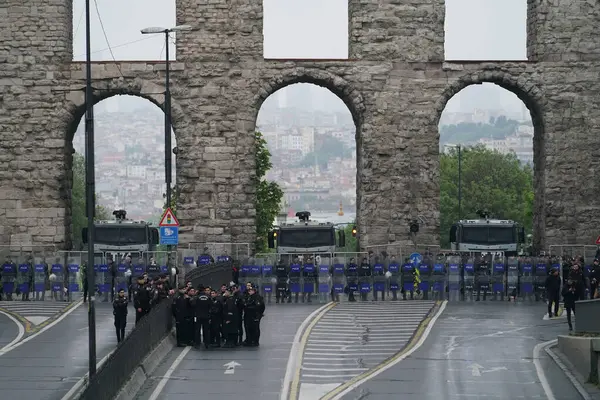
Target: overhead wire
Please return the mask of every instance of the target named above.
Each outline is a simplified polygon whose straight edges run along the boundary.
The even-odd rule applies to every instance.
[[[154,38],[150,36],[133,41],[127,42],[117,45],[111,46],[112,49],[123,47],[140,42],[152,39]],[[95,54],[103,52],[110,49],[111,48],[103,48],[105,49],[98,50],[91,52],[91,54]],[[78,57],[82,57],[86,55],[85,53],[77,56]]]
[[[77,23],[76,28],[74,32],[74,37],[77,36],[78,32],[82,22],[85,10],[85,7],[81,12],[80,16]]]
[[[121,77],[125,78],[121,70],[121,68],[115,57],[112,49],[109,42],[106,31],[104,27],[102,19],[99,10],[97,0],[94,0],[94,4],[95,8],[99,21],[108,49],[115,64],[121,76]]]

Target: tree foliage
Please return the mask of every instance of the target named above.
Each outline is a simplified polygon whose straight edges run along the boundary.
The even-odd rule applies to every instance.
[[[307,153],[303,159],[300,162],[298,166],[305,167],[310,167],[318,163],[321,169],[325,169],[329,161],[338,158],[350,158],[354,150],[345,145],[342,141],[335,137],[327,135],[321,135],[315,142],[315,146],[314,151]]]
[[[529,233],[531,231],[533,219],[533,172],[531,166],[521,164],[515,154],[503,154],[480,146],[462,149],[461,165],[462,173],[462,219],[470,218],[475,219],[479,218],[475,212],[480,209],[486,209],[492,218],[510,219],[522,224]],[[442,248],[449,248],[449,232],[452,224],[458,220],[458,149],[453,149],[448,153],[440,156],[440,214],[441,244]]]
[[[347,252],[357,252],[358,250],[358,245],[357,238],[352,236],[352,230],[355,225],[355,221],[353,221],[352,224],[347,225],[344,227],[345,237],[345,246],[344,250]]]
[[[176,215],[176,211],[178,199],[178,191],[176,187],[172,187],[171,194],[171,202],[170,207],[174,214]],[[165,212],[167,207],[166,198],[166,193],[163,193],[164,204],[163,207],[163,213]]]
[[[495,139],[502,139],[513,135],[521,123],[515,120],[507,119],[504,115],[497,118],[491,117],[488,123],[470,123],[464,122],[457,124],[440,126],[440,140],[442,144],[453,143],[464,143],[477,141],[482,138]]]
[[[71,204],[72,216],[72,223],[71,238],[73,249],[79,249],[83,244],[81,238],[82,229],[87,226],[85,188],[85,159],[83,155],[76,153],[73,156],[72,172],[73,180]],[[110,219],[110,212],[103,206],[96,204],[95,219],[100,220]]]
[[[272,166],[271,159],[271,155],[268,149],[267,142],[258,130],[255,134],[255,164],[256,172],[255,176],[256,194],[256,235],[257,233],[256,248],[257,253],[267,249],[267,240],[269,231],[272,229],[273,223],[280,209],[280,203],[283,196],[283,192],[279,185],[275,182],[271,182],[264,179],[265,175]]]

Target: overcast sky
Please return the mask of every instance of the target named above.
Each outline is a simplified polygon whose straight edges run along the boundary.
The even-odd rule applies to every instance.
[[[346,58],[348,53],[347,26],[347,0],[264,0],[264,14],[265,58]],[[446,0],[446,60],[526,60],[526,0]],[[141,35],[140,29],[151,26],[172,27],[175,23],[175,0],[97,0],[99,12],[111,48],[116,60],[156,60],[164,58],[164,38],[160,35]],[[452,99],[446,110],[469,112],[472,105],[494,96],[493,102],[512,110],[520,109],[521,103],[512,93],[490,90],[489,86],[474,86],[466,89]],[[85,60],[85,37],[84,0],[74,0],[74,60]],[[92,60],[112,60],[96,11],[92,12]],[[287,97],[293,96],[293,86],[287,89]],[[170,54],[175,54],[174,45]]]

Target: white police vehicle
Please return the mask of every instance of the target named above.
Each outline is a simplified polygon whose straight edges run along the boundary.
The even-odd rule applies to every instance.
[[[137,252],[144,252],[155,251],[156,247],[159,243],[159,233],[157,228],[151,226],[151,223],[126,219],[126,210],[115,210],[113,213],[115,220],[96,221],[94,225],[95,234],[94,243],[94,253],[116,253],[123,254]],[[82,229],[82,239],[84,244],[87,244],[88,236],[88,227]]]

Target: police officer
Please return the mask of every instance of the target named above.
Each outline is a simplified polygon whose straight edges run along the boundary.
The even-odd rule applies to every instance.
[[[254,347],[259,346],[260,332],[260,321],[264,314],[265,308],[264,300],[262,298],[256,291],[255,287],[251,286],[248,290],[248,296],[245,301],[244,314],[244,322],[246,333],[246,339],[243,343],[244,346]]]
[[[125,335],[125,330],[127,322],[128,308],[128,299],[126,298],[124,289],[120,289],[118,292],[118,295],[113,302],[113,306],[114,324],[116,330],[117,340],[119,344],[124,339]]]
[[[229,290],[226,290],[223,294],[224,299],[223,312],[223,334],[225,338],[225,343],[223,347],[232,348],[236,346],[236,342],[238,335],[238,322],[240,318],[238,305],[236,304],[236,300],[231,294]]]
[[[149,312],[151,304],[151,297],[150,288],[146,284],[143,276],[137,277],[137,286],[134,292],[134,307],[136,310],[136,324]]]
[[[597,298],[598,293],[596,293],[597,290],[599,286],[600,280],[600,263],[598,259],[595,259],[591,268],[590,273],[589,280],[590,278],[590,295],[591,299]]]
[[[372,274],[371,266],[365,256],[362,260],[360,267],[358,271],[359,279],[361,285],[364,283],[369,285]],[[361,301],[367,301],[368,292],[363,290],[359,286]]]
[[[150,257],[150,261],[148,265],[147,266],[146,270],[149,277],[152,278],[159,276],[160,272],[160,267],[157,263],[154,257]]]
[[[87,302],[88,295],[89,293],[89,289],[87,273],[87,263],[85,260],[82,264],[80,272],[81,274],[82,279],[83,299],[83,303]]]
[[[477,295],[476,296],[476,301],[480,301],[480,296],[483,288],[483,300],[486,301],[487,294],[489,285],[489,270],[488,266],[491,261],[491,254],[488,256],[482,256],[476,266],[477,269],[475,274]]]
[[[245,305],[245,297],[249,296],[248,289],[254,286],[250,283],[246,283],[246,290],[244,294],[242,294],[238,286],[233,284],[232,289],[232,295],[234,299],[236,305],[238,309],[237,318],[237,322],[238,334],[237,338],[236,345],[241,345],[243,340],[244,329],[243,316]]]
[[[348,302],[355,302],[356,300],[354,296],[355,286],[356,288],[357,282],[358,270],[358,266],[357,266],[354,258],[351,258],[349,262],[346,267],[347,286],[346,288],[348,295]]]
[[[31,254],[27,258],[25,265],[27,266],[27,271],[22,271],[23,277],[23,282],[26,289],[22,293],[22,301],[30,301],[30,294],[34,289],[34,269],[33,258]]]
[[[304,265],[302,275],[304,279],[304,283],[302,293],[302,303],[306,301],[309,303],[313,302],[311,298],[314,291],[315,281],[315,271],[314,258],[311,256],[307,256],[307,261]]]
[[[210,313],[213,303],[211,299],[211,289],[206,287],[195,296],[191,301],[191,305],[194,311],[195,317],[195,322],[194,343],[196,348],[199,348],[201,343],[204,342],[204,347],[208,349],[209,345],[211,344],[210,329]]]
[[[4,283],[12,283],[14,286],[17,272],[17,266],[12,260],[10,256],[7,256],[5,261],[2,267],[2,279],[1,286],[4,287]],[[13,296],[14,287],[12,290],[8,290],[5,294],[4,292],[5,300],[12,301],[13,299],[12,294]]]
[[[222,331],[223,309],[223,303],[218,294],[215,290],[210,290],[210,306],[209,310],[210,326],[210,343],[211,347],[221,347]]]
[[[548,302],[548,312],[549,318],[558,316],[560,297],[561,280],[558,269],[552,268],[550,273],[545,282],[545,286],[547,294]],[[554,303],[554,315],[552,312],[552,307]]]
[[[276,303],[279,303],[280,299],[283,304],[284,302],[288,288],[287,287],[287,282],[289,274],[289,268],[285,264],[282,259],[280,259],[275,269],[276,279],[277,279],[276,284]]]
[[[185,286],[179,286],[179,293],[174,298],[172,308],[173,315],[176,321],[176,339],[178,347],[185,347],[190,341],[187,323],[189,322],[188,318],[190,309],[189,304],[189,298]]]

